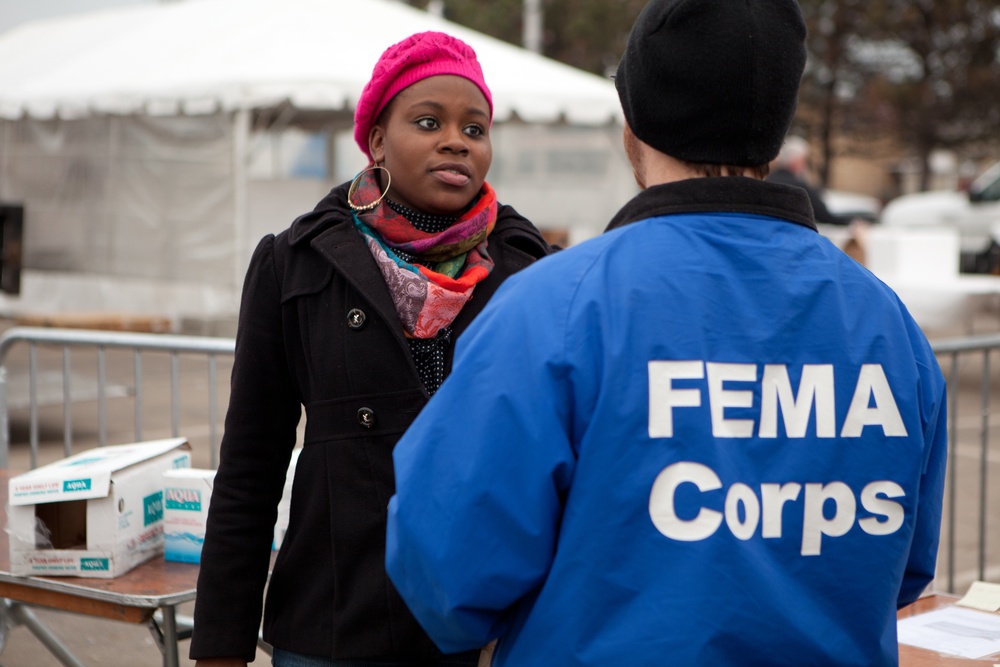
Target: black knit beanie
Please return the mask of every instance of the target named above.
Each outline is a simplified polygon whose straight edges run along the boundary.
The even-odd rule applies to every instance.
[[[767,163],[777,155],[794,113],[799,85],[805,62],[805,26],[796,0],[651,0],[636,19],[614,79],[626,120],[636,136],[650,146],[673,157],[690,162],[747,166]]]

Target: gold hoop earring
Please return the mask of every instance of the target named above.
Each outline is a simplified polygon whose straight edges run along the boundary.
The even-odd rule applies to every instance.
[[[368,211],[375,208],[387,194],[391,183],[391,174],[387,169],[379,164],[374,164],[360,171],[352,182],[347,197],[348,204],[351,209],[356,212]],[[384,190],[376,200],[368,204],[360,205],[353,203],[352,198],[356,191],[362,176],[366,173],[378,169],[385,172],[387,176],[387,182]]]

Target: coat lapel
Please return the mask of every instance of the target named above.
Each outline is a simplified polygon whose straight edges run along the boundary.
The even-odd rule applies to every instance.
[[[390,327],[401,345],[408,347],[403,327],[400,321],[387,285],[375,261],[361,236],[352,224],[333,224],[311,241],[311,246],[333,265],[335,271],[353,286],[386,323],[390,323]]]

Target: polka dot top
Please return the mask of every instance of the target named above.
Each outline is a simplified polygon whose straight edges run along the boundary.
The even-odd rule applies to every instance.
[[[386,198],[385,202],[390,208],[398,214],[404,217],[418,230],[425,233],[440,233],[456,222],[460,216],[449,216],[430,214],[414,210]]]
[[[451,341],[452,331],[450,326],[442,330],[435,338],[429,339],[408,338],[411,354],[421,381],[431,396],[439,389],[445,378],[445,353]],[[386,198],[386,204],[397,213],[407,218],[416,229],[426,233],[438,233],[445,230],[457,220],[459,216],[439,216],[416,211]],[[395,249],[395,253],[405,261],[412,264],[417,263],[412,255]]]
[[[432,395],[439,389],[445,378],[445,352],[451,341],[452,329],[449,327],[442,330],[435,338],[427,339],[408,338],[411,354],[419,376],[429,394]]]

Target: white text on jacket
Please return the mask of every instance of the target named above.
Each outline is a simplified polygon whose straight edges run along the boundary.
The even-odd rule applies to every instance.
[[[681,519],[674,508],[678,486],[687,483],[694,484],[701,493],[719,490],[724,485],[714,470],[700,462],[680,461],[667,466],[658,474],[649,497],[649,514],[656,529],[668,538],[680,541],[700,541],[712,536],[724,521],[735,538],[748,541],[760,527],[761,538],[782,538],[782,515],[785,504],[802,499],[801,555],[820,555],[823,536],[840,537],[855,525],[858,502],[869,515],[856,522],[866,534],[887,535],[896,532],[904,522],[903,505],[891,499],[905,497],[904,489],[894,481],[883,480],[868,482],[858,494],[842,480],[825,483],[760,483],[757,490],[737,481],[726,490],[723,512],[702,506],[691,519]],[[712,435],[717,438],[777,438],[780,413],[787,438],[803,438],[814,415],[816,438],[837,438],[833,365],[827,364],[803,365],[797,394],[793,392],[786,364],[764,364],[760,385],[759,420],[726,418],[726,408],[753,408],[753,390],[725,388],[726,382],[758,383],[758,365],[694,361],[652,361],[648,363],[649,387],[649,437],[670,438],[674,437],[674,409],[702,406],[702,388],[673,386],[676,380],[706,380]],[[865,427],[878,427],[886,437],[906,437],[907,431],[881,364],[861,365],[851,401],[839,431],[840,438],[860,438]],[[827,518],[824,508],[828,501],[833,503],[834,515]]]
[[[649,437],[654,438],[669,438],[674,436],[674,409],[701,407],[703,388],[674,388],[674,380],[706,380],[713,436],[719,438],[747,438],[755,436],[753,419],[726,419],[726,408],[753,408],[753,390],[727,388],[726,383],[757,383],[758,364],[718,363],[695,361],[649,361],[648,366],[649,400]],[[789,438],[804,438],[815,405],[816,436],[822,438],[837,438],[834,384],[834,369],[831,364],[803,365],[797,394],[793,394],[786,364],[765,364],[760,382],[761,402],[756,436],[763,438],[776,438],[779,411]],[[852,399],[839,433],[841,438],[860,437],[865,427],[881,427],[886,437],[906,436],[907,432],[881,364],[865,364],[860,367]]]

